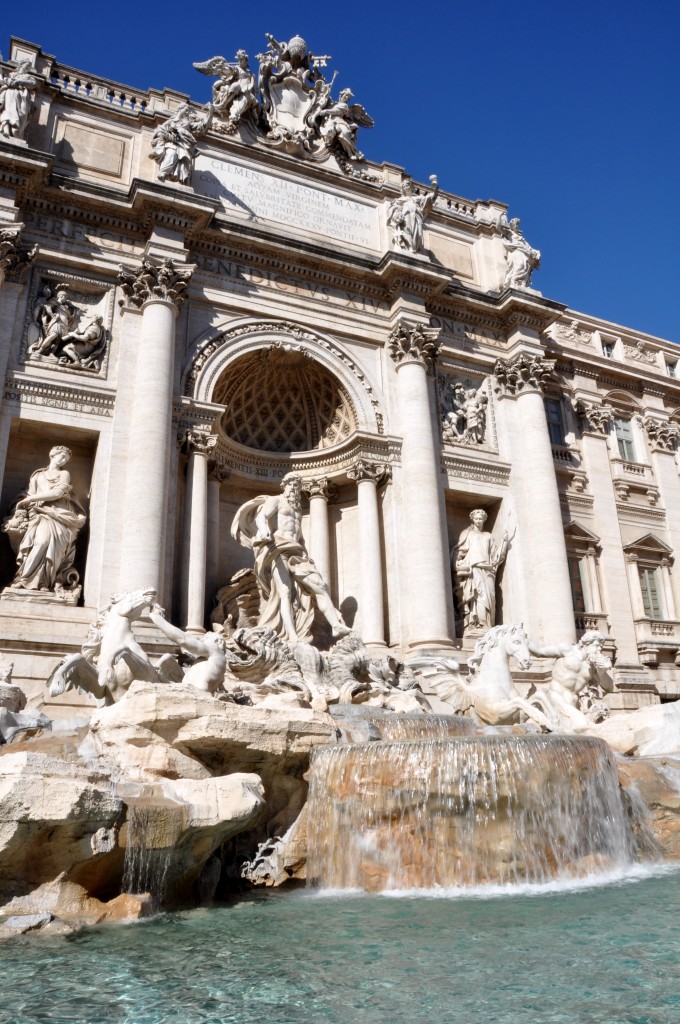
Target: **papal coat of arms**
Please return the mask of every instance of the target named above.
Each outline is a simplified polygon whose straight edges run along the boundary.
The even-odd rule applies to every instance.
[[[257,78],[249,66],[249,57],[243,49],[238,51],[233,63],[219,56],[193,66],[206,75],[219,76],[213,86],[214,129],[230,135],[239,132],[256,133],[265,143],[299,155],[320,159],[332,153],[344,172],[363,179],[373,177],[359,167],[364,158],[356,143],[359,127],[373,127],[374,121],[360,104],[352,102],[354,94],[347,88],[341,90],[336,101],[330,96],[337,73],[327,82],[322,71],[331,59],[328,55],[314,56],[308,49],[305,40],[298,35],[283,43],[267,34],[268,48],[257,56],[259,67]]]

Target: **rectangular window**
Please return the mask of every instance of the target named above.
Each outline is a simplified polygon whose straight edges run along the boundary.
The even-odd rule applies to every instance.
[[[631,422],[629,419],[615,418],[614,422],[620,458],[630,462],[636,462],[636,456]]]
[[[639,574],[645,617],[652,619],[663,619],[663,612],[661,604],[658,583],[658,570],[650,567],[639,567]]]
[[[551,444],[565,446],[565,436],[561,405],[561,401],[557,399],[546,398],[544,402]]]
[[[666,371],[668,376],[672,378],[677,378],[677,361],[666,361]]]
[[[583,559],[573,556],[569,556],[568,560],[571,584],[574,611],[578,613],[584,613],[586,609],[584,578],[584,570]]]
[[[606,342],[602,341],[602,352],[605,358],[612,359],[614,358],[614,343]]]

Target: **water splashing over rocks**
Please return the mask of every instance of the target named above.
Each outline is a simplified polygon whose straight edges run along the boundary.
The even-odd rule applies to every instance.
[[[370,891],[545,882],[556,878],[581,876],[630,864],[633,859],[633,841],[619,788],[614,756],[603,741],[586,737],[489,735],[483,736],[350,744],[315,749],[312,757],[308,814],[309,845],[308,880],[313,885],[330,889],[358,888]]]

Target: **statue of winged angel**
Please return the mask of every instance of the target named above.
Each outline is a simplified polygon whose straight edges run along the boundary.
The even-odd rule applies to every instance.
[[[256,77],[249,67],[249,57],[245,50],[239,49],[235,56],[236,63],[228,62],[224,57],[216,56],[204,62],[194,62],[193,67],[203,74],[213,77],[218,76],[218,80],[213,83],[213,107],[218,116],[227,122],[225,130],[228,134],[233,134],[238,126],[251,111],[255,112],[258,106]]]
[[[356,138],[359,127],[372,128],[375,123],[373,119],[365,110],[361,104],[350,102],[354,95],[349,88],[341,90],[338,100],[334,103],[329,98],[325,101],[330,104],[319,110],[315,117],[321,137],[328,148],[332,148],[336,142],[347,159],[357,162],[364,160],[364,154],[358,150]]]

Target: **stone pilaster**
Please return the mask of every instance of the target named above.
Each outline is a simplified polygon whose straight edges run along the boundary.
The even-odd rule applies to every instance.
[[[206,593],[206,571],[208,544],[208,456],[217,443],[217,437],[207,430],[189,429],[178,439],[189,457],[185,492],[181,568],[181,620],[187,630],[201,632],[204,628]]]
[[[608,441],[614,413],[610,406],[594,397],[578,399],[573,405],[581,421],[581,453],[593,500],[594,522],[593,528],[600,538],[600,557],[603,612],[607,614],[611,632],[617,643],[617,662],[631,665],[639,663],[633,618],[636,613],[635,603],[640,590],[636,575],[629,588],[629,573],[624,556],[616,502],[617,493],[612,482]]]
[[[544,642],[569,641],[575,639],[575,622],[562,518],[551,446],[541,389],[552,377],[554,362],[529,353],[520,352],[514,359],[497,361],[494,370],[496,389],[506,421],[507,434],[510,444],[514,485],[513,496],[518,518],[516,533],[520,549],[525,598],[530,618],[526,625],[530,635]]]
[[[0,406],[1,404],[10,350],[19,301],[24,285],[21,279],[24,272],[37,253],[37,245],[30,249],[20,243],[22,225],[16,224],[0,230]]]
[[[680,427],[676,424],[663,419],[647,415],[641,419],[649,444],[652,466],[659,489],[660,500],[666,511],[666,529],[673,552],[676,566],[680,563],[680,517],[677,512],[680,508],[680,481],[677,454],[680,443]],[[673,603],[674,607],[680,607],[680,592],[675,591]],[[674,581],[677,587],[677,577]]]
[[[308,550],[326,584],[332,587],[332,577],[330,551],[330,539],[328,509],[328,502],[334,492],[333,486],[326,477],[303,480],[302,490],[309,497],[310,511],[310,533]]]
[[[129,306],[141,310],[142,319],[136,360],[129,433],[129,446],[124,507],[131,525],[123,540],[121,572],[121,589],[132,590],[151,585],[162,591],[168,493],[168,468],[172,439],[172,403],[174,386],[175,320],[191,274],[187,269],[178,270],[168,258],[157,265],[145,258],[135,272],[121,267],[119,282]]]
[[[422,325],[399,320],[390,335],[386,349],[397,367],[397,397],[402,444],[401,459],[402,495],[401,546],[401,567],[404,583],[405,623],[409,649],[413,652],[424,647],[447,647],[452,646],[448,560],[444,498],[441,481],[439,442],[435,438],[436,417],[431,405],[428,371],[437,355],[437,332]]]
[[[359,522],[359,554],[361,570],[359,608],[362,638],[366,644],[383,645],[385,640],[382,547],[377,490],[379,483],[386,481],[390,475],[390,467],[384,464],[372,463],[360,459],[346,472],[350,480],[357,481]]]

